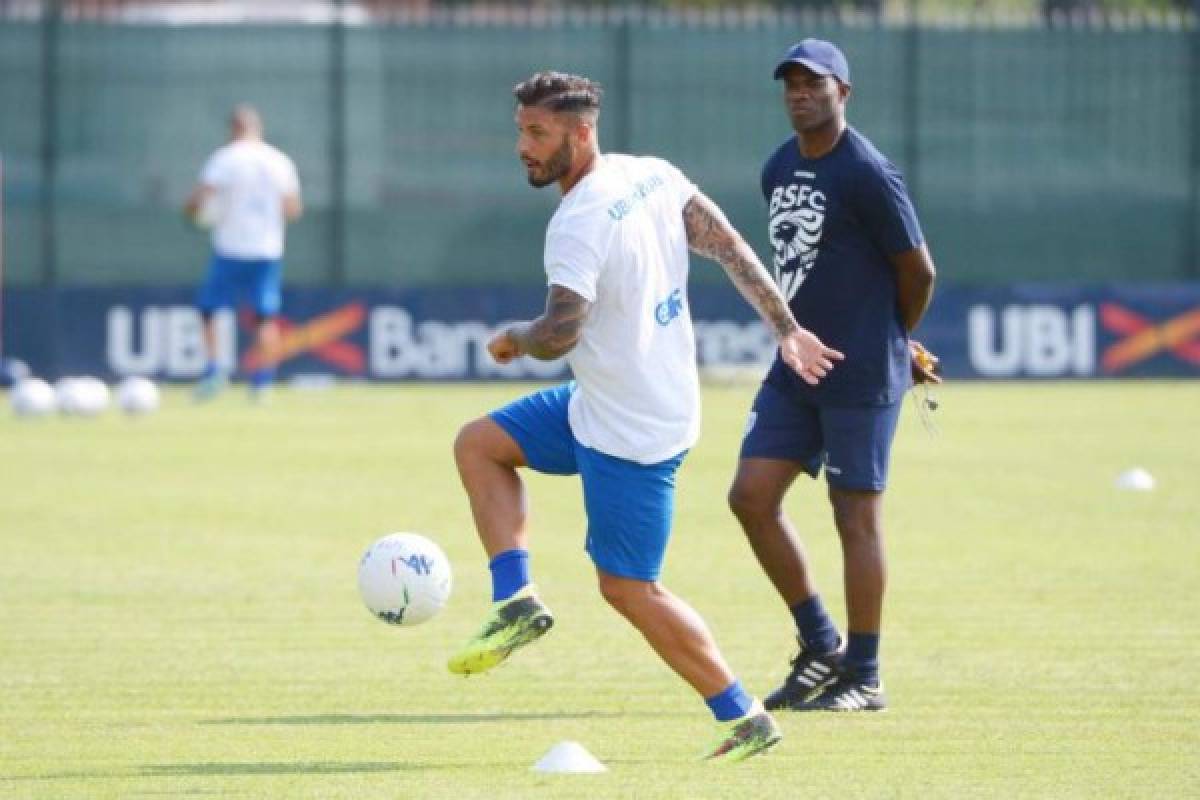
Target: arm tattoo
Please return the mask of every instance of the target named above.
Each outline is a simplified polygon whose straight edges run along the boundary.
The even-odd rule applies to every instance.
[[[534,320],[518,324],[509,329],[509,334],[516,342],[521,352],[540,360],[551,360],[563,356],[573,348],[580,338],[583,326],[591,304],[575,292],[558,285],[551,285],[547,297],[544,314]]]
[[[683,212],[689,247],[695,253],[718,262],[724,269],[743,297],[754,307],[777,336],[782,337],[797,330],[798,326],[784,298],[769,274],[752,249],[732,226],[714,202],[702,193],[697,193],[684,208]]]

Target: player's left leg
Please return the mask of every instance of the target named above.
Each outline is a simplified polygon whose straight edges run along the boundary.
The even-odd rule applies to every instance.
[[[279,361],[280,335],[278,321],[282,301],[281,288],[282,262],[278,259],[267,259],[247,264],[247,279],[257,317],[256,332],[256,349],[260,360],[250,375],[250,393],[253,400],[262,401],[274,380]]]
[[[599,588],[604,599],[634,626],[663,660],[703,697],[719,724],[717,739],[703,754],[707,758],[737,761],[767,750],[783,737],[773,719],[758,700],[746,692],[725,661],[710,630],[700,615],[689,605],[658,582],[620,577],[598,569]]]
[[[689,605],[658,582],[619,577],[598,569],[599,590],[606,601],[641,632],[651,646],[670,667],[705,698],[715,696],[734,683],[735,677],[720,653],[714,638],[701,616]]]
[[[777,725],[759,701],[746,692],[725,661],[710,630],[697,612],[657,581],[672,523],[675,475],[684,455],[653,465],[640,465],[580,447],[577,452],[588,516],[587,550],[596,564],[600,594],[641,633],[659,656],[704,698],[720,727],[717,743],[706,751],[705,757],[735,762],[768,749],[782,737]]]
[[[205,351],[205,369],[193,391],[193,398],[202,403],[215,397],[227,383],[229,366],[219,363],[217,356],[217,339],[214,314],[220,309],[233,307],[236,296],[236,264],[214,252],[210,258],[205,277],[197,291],[196,304],[202,318],[202,332]]]
[[[192,393],[193,399],[198,402],[206,402],[212,399],[223,390],[229,381],[229,375],[226,369],[216,359],[217,345],[217,338],[215,316],[215,310],[202,309],[202,334],[206,355],[206,361],[204,370]]]
[[[822,409],[828,456],[826,470],[833,516],[842,547],[847,615],[847,641],[839,678],[804,706],[809,710],[850,711],[883,711],[887,705],[880,678],[879,649],[887,574],[882,513],[889,458],[900,407],[899,403],[883,407]]]
[[[250,398],[253,402],[260,403],[266,401],[277,370],[280,338],[278,316],[256,313],[255,324],[255,348],[260,360],[250,374],[249,383]]]

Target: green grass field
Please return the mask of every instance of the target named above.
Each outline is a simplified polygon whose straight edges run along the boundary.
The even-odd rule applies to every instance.
[[[532,477],[534,573],[559,622],[551,635],[491,674],[461,680],[445,672],[444,658],[476,627],[490,597],[487,571],[449,455],[458,425],[525,390],[514,386],[429,386],[280,392],[269,407],[251,407],[237,391],[201,408],[174,392],[151,418],[0,420],[0,797],[87,798],[203,796],[259,798],[1195,797],[1200,775],[1200,384],[952,385],[941,392],[940,434],[927,435],[910,407],[902,419],[887,507],[891,574],[883,657],[892,710],[883,715],[784,716],[785,741],[767,757],[729,767],[695,761],[712,734],[707,710],[597,595],[582,541],[581,493],[575,479]],[[706,615],[731,663],[752,690],[764,694],[783,676],[791,647],[790,618],[756,565],[723,500],[753,386],[707,387],[704,436],[681,472],[677,522],[663,580]],[[354,582],[358,556],[373,538],[394,530],[424,531],[442,544],[456,567],[456,593],[440,618],[413,630],[387,627],[362,609]],[[821,485],[803,480],[789,510],[806,537],[826,599],[841,619],[840,557]],[[552,744],[579,740],[611,768],[606,775],[540,775],[529,768]],[[1151,470],[1160,486],[1148,494],[1116,491],[1116,473],[1135,464]]]

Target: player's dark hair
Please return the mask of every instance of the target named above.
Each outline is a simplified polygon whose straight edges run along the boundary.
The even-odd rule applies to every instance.
[[[513,93],[518,103],[528,107],[536,106],[556,112],[570,113],[594,118],[599,112],[603,90],[600,84],[585,77],[554,71],[541,71],[513,87]]]

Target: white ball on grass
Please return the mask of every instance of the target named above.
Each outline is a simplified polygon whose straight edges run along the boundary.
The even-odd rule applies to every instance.
[[[57,407],[57,396],[54,388],[44,380],[30,377],[19,381],[10,392],[10,403],[14,413],[21,417],[37,417],[44,416],[54,413]]]
[[[141,376],[133,376],[125,379],[118,385],[116,395],[118,407],[128,415],[143,415],[151,413],[158,409],[160,402],[160,391],[153,381]]]

